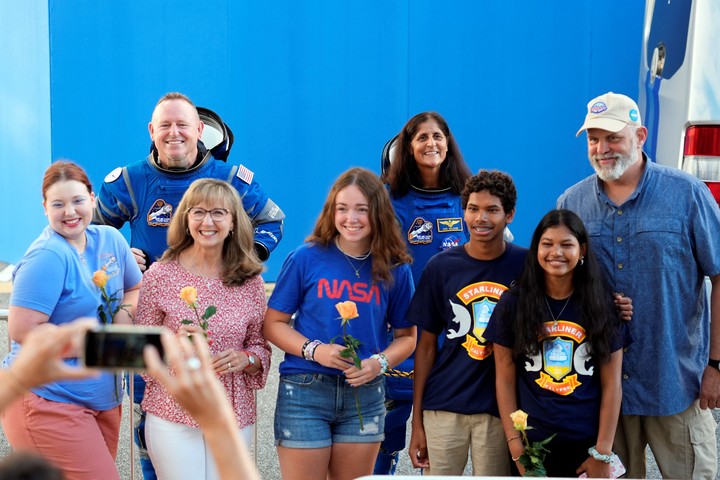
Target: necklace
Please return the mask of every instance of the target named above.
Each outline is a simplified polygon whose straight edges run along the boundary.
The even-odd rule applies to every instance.
[[[553,326],[554,329],[557,325],[558,320],[559,320],[568,304],[572,296],[573,292],[570,293],[570,294],[565,301],[565,302],[562,308],[557,316],[554,315],[552,310],[547,299],[548,295],[546,294],[544,297],[545,302],[549,312],[554,322]]]
[[[370,256],[370,252],[360,256],[354,256],[347,253],[340,247],[338,238],[335,236],[335,243],[337,247],[344,256],[351,267],[355,273],[356,278],[360,278],[360,272]],[[351,258],[357,261],[363,261],[359,268],[355,268],[355,265],[352,263]]]
[[[87,261],[85,256],[85,252],[87,245],[87,238],[84,234],[80,245],[76,246],[72,244],[71,244],[78,254],[78,256],[80,260],[83,265],[87,265]]]

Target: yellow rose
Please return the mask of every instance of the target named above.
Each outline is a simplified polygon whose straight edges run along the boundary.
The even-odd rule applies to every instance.
[[[92,280],[95,285],[100,288],[104,288],[107,283],[108,279],[107,273],[103,270],[98,270],[93,273]]]
[[[519,431],[523,431],[527,430],[527,424],[528,414],[521,410],[518,410],[510,414],[510,416],[513,422],[515,429]]]
[[[190,306],[194,306],[196,302],[197,298],[197,292],[195,288],[196,287],[189,286],[182,288],[179,297],[183,300]]]
[[[336,308],[341,316],[344,320],[349,320],[355,318],[359,316],[355,302],[351,301],[346,301],[344,302],[340,302],[336,304]]]

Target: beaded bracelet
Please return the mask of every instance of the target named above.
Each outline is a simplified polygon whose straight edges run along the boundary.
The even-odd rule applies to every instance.
[[[315,361],[314,356],[315,351],[317,347],[323,343],[318,340],[313,340],[307,345],[303,351],[303,356],[306,360],[311,361]]]
[[[598,452],[595,446],[593,446],[588,449],[588,454],[594,458],[596,460],[601,461],[607,464],[611,462],[612,458],[612,454],[606,455],[607,454],[602,454]]]
[[[309,348],[312,343],[313,345],[313,340],[307,340],[304,344],[301,350],[301,353],[304,359],[311,361],[312,359],[309,355]]]
[[[311,361],[316,361],[314,355],[316,350],[318,346],[323,344],[324,343],[318,340],[316,340],[312,342],[308,348],[308,354],[310,358]]]
[[[509,445],[510,442],[516,439],[519,439],[520,437],[519,433],[518,435],[516,435],[508,439],[506,443]]]
[[[389,365],[389,363],[387,358],[385,354],[381,352],[381,353],[377,354],[373,354],[370,358],[374,358],[375,359],[379,362],[381,369],[379,375],[383,375],[387,372]]]
[[[303,358],[306,358],[305,354],[306,350],[306,349],[311,342],[311,340],[309,339],[302,345],[301,350],[301,356],[302,354]]]

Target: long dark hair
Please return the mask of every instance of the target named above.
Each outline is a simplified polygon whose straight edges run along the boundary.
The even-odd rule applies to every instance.
[[[619,316],[614,307],[611,293],[603,280],[599,265],[591,246],[587,231],[581,219],[572,210],[551,210],[541,220],[534,232],[522,275],[517,286],[509,293],[518,296],[517,311],[509,319],[512,323],[512,330],[514,334],[514,344],[513,353],[516,358],[525,354],[536,355],[540,350],[539,339],[544,336],[545,322],[549,320],[545,302],[546,289],[545,284],[545,271],[538,262],[538,248],[542,235],[551,227],[565,226],[581,245],[587,245],[583,264],[578,263],[573,272],[573,298],[584,326],[592,355],[601,362],[609,360],[612,340],[618,333]]]
[[[391,164],[388,170],[383,174],[382,181],[388,184],[390,191],[394,196],[401,197],[408,193],[412,184],[421,188],[419,171],[413,153],[412,142],[421,124],[431,120],[435,121],[447,140],[447,155],[440,168],[440,182],[442,188],[449,188],[454,194],[460,194],[466,181],[472,174],[462,155],[455,139],[451,132],[447,123],[441,115],[435,112],[423,112],[414,116],[405,124],[398,137]]]

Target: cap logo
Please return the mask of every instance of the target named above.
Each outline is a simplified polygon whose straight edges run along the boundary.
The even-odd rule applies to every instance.
[[[608,109],[605,103],[603,102],[597,102],[591,106],[590,111],[591,113],[596,114],[602,113]]]
[[[635,122],[638,121],[638,111],[634,109],[631,109],[629,112],[629,116],[631,121]]]

